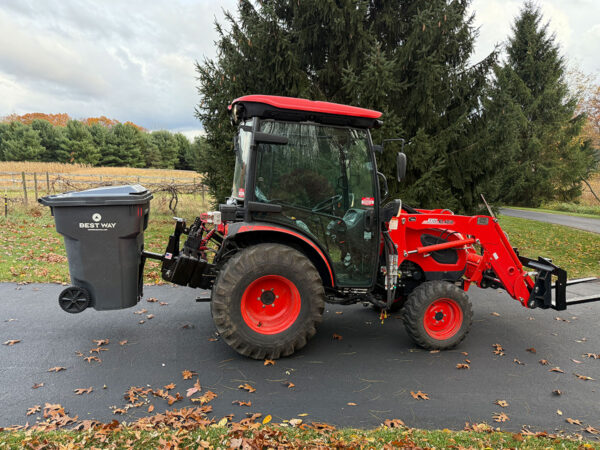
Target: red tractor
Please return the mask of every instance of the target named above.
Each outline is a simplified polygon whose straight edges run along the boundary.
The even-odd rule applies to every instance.
[[[470,286],[501,288],[527,308],[566,309],[566,272],[544,258],[534,260],[518,255],[493,215],[462,216],[445,209],[432,210],[416,209],[397,200],[387,201],[387,181],[377,168],[376,152],[383,149],[371,141],[370,129],[379,127],[381,112],[337,104],[265,95],[251,95],[235,99],[229,107],[232,123],[239,128],[234,141],[236,160],[231,197],[214,212],[204,214],[189,227],[179,218],[164,255],[145,252],[143,256],[162,260],[162,278],[180,285],[211,289],[211,313],[220,336],[240,354],[258,359],[286,357],[306,345],[322,318],[325,302],[339,304],[370,303],[383,310],[402,307],[407,332],[417,344],[428,349],[449,349],[462,342],[472,323],[472,308],[466,293]],[[397,180],[404,178],[407,159],[402,152],[397,155]],[[188,236],[180,249],[181,234]],[[536,271],[527,273],[524,266]]]

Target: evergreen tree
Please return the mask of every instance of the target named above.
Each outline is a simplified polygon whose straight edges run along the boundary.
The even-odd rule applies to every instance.
[[[533,206],[539,206],[542,202],[556,198],[567,200],[579,195],[581,179],[587,177],[593,165],[592,151],[588,142],[577,139],[585,122],[585,115],[575,115],[577,99],[569,93],[565,77],[565,63],[554,37],[548,30],[548,24],[544,24],[540,10],[532,2],[526,2],[512,28],[512,35],[508,40],[506,61],[495,69],[495,82],[486,106],[490,114],[490,146],[497,164],[502,168],[496,179],[499,200],[509,204]]]
[[[158,168],[162,167],[162,160],[159,148],[158,147],[155,142],[152,138],[151,134],[143,133],[141,143],[142,143],[141,150],[142,155],[144,162],[144,167],[151,168]]]
[[[95,146],[94,141],[88,127],[81,122],[74,120],[70,120],[65,128],[65,140],[62,145],[62,150],[67,156],[67,162],[74,163],[80,163],[92,165],[96,165],[99,161],[101,156],[99,149]]]
[[[5,160],[4,156],[3,147],[3,140],[8,139],[9,127],[9,125],[5,123],[0,123],[0,161],[4,161]]]
[[[88,129],[92,138],[95,147],[98,149],[100,156],[98,163],[95,165],[99,165],[101,161],[106,150],[106,143],[109,130],[106,126],[99,123],[93,123],[90,125],[88,125]]]
[[[192,166],[187,163],[186,159],[186,155],[189,153],[191,144],[189,140],[186,136],[181,133],[177,133],[174,135],[177,145],[176,144],[177,152],[177,161],[175,165],[175,169],[186,170],[191,170]]]
[[[192,169],[201,172],[208,170],[205,163],[206,159],[211,157],[215,152],[204,136],[196,136],[193,142],[186,153],[185,158],[186,164]]]
[[[150,135],[151,140],[158,150],[160,157],[160,162],[158,167],[165,168],[174,168],[178,158],[177,150],[177,142],[172,133],[165,130],[161,130],[159,131],[153,131]]]
[[[35,130],[39,133],[41,145],[45,148],[41,156],[41,161],[48,162],[64,162],[68,161],[68,154],[64,151],[63,147],[65,143],[65,138],[63,128],[52,124],[49,121],[41,119],[34,119],[31,124],[31,128]]]
[[[142,157],[141,149],[143,145],[143,134],[139,129],[132,125],[119,123],[111,128],[106,138],[106,144],[105,151],[101,158],[100,165],[105,166],[119,166],[140,167],[144,167],[144,161]]]
[[[214,197],[220,202],[230,194],[233,164],[232,139],[234,131],[228,121],[227,106],[233,99],[244,94],[257,93],[295,96],[346,103],[384,111],[384,127],[373,135],[375,140],[401,136],[408,139],[409,175],[402,187],[402,197],[416,205],[454,208],[458,210],[474,209],[479,201],[477,195],[489,178],[490,165],[480,144],[486,134],[480,99],[495,55],[472,68],[468,64],[476,34],[467,11],[469,0],[397,0],[393,1],[325,0],[265,0],[255,5],[247,0],[242,0],[238,7],[238,19],[226,15],[230,30],[225,31],[218,23],[218,58],[198,64],[200,104],[196,112],[207,133],[207,140],[212,151],[201,154],[200,168]],[[398,195],[400,188],[393,180],[397,147],[391,145],[379,160],[379,167],[388,177],[393,195]]]
[[[19,122],[12,122],[4,130],[2,139],[0,143],[0,153],[5,161],[39,161],[44,151],[39,134],[36,130],[32,129],[30,125],[25,125]]]

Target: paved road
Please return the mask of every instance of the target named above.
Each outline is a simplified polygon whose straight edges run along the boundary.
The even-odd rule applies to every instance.
[[[600,219],[582,217],[559,214],[554,214],[542,212],[537,212],[517,209],[501,208],[499,212],[503,215],[540,221],[567,226],[595,233],[600,233]]]
[[[124,406],[123,393],[131,386],[159,388],[172,382],[183,396],[194,380],[182,380],[181,371],[188,369],[198,372],[201,385],[217,393],[211,416],[218,419],[233,412],[238,421],[249,411],[272,414],[275,422],[303,415],[304,421],[322,421],[341,426],[374,427],[387,418],[399,418],[414,427],[462,429],[466,421],[493,423],[492,414],[503,411],[511,421],[500,424],[503,429],[517,431],[526,423],[536,430],[577,432],[581,427],[565,423],[566,416],[600,429],[600,381],[581,381],[574,372],[600,380],[600,360],[585,358],[584,353],[600,353],[600,304],[578,305],[566,312],[526,310],[508,296],[493,290],[473,290],[474,321],[471,333],[457,349],[433,354],[415,347],[406,334],[396,315],[381,324],[373,310],[361,306],[328,306],[320,331],[306,348],[289,358],[279,360],[272,366],[238,356],[221,341],[215,339],[208,304],[193,302],[197,292],[187,288],[165,286],[145,288],[147,295],[169,303],[165,306],[143,300],[136,308],[113,312],[88,311],[76,316],[60,311],[56,299],[62,286],[46,284],[20,286],[0,283],[0,343],[13,338],[22,341],[12,346],[0,345],[0,427],[36,421],[40,415],[25,417],[26,408],[48,402],[62,404],[70,414],[107,421],[115,418],[129,421],[145,414],[147,408],[131,408],[126,416],[113,416],[110,406]],[[84,361],[76,352],[88,353],[94,346],[92,339],[111,339],[106,351],[100,353],[101,363]],[[600,291],[600,283],[578,286],[580,296]],[[164,400],[151,397],[156,413],[168,408]],[[409,391],[429,393],[430,400],[414,400]],[[505,356],[494,355],[492,345],[499,342],[505,349]],[[155,316],[150,320],[133,312],[142,307]],[[251,394],[237,388],[245,381],[257,389]],[[91,394],[75,395],[73,389],[94,387]],[[231,404],[236,400],[252,400],[251,408]],[[469,371],[455,368],[467,358],[471,361]],[[67,371],[48,373],[47,369],[63,365]],[[511,405],[503,409],[493,402],[504,399]],[[187,398],[172,407],[193,405]],[[538,364],[539,359],[550,360],[550,366]],[[556,388],[564,392],[560,397],[551,394]],[[558,365],[565,373],[548,371]],[[40,389],[32,389],[33,383],[45,383]],[[296,385],[291,389],[283,384],[289,380]],[[343,340],[332,339],[334,333],[341,335]],[[534,346],[536,354],[525,350]]]

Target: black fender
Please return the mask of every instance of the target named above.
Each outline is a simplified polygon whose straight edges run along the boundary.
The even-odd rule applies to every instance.
[[[335,280],[332,262],[327,254],[315,240],[298,230],[276,224],[264,222],[233,222],[225,225],[225,240],[223,243],[224,247],[228,241],[245,243],[274,242],[282,243],[295,246],[307,256],[315,266],[321,276],[324,286],[334,287]]]

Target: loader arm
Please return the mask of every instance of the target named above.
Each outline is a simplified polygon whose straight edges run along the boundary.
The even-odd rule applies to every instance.
[[[566,272],[552,264],[550,260],[541,257],[536,261],[528,258],[520,257],[510,244],[506,235],[495,218],[488,216],[463,216],[445,212],[420,210],[418,214],[410,214],[403,211],[397,216],[392,218],[388,224],[390,236],[398,248],[398,265],[407,260],[413,260],[418,255],[427,257],[433,252],[451,248],[467,253],[467,265],[463,278],[465,291],[473,283],[480,287],[497,286],[506,290],[510,296],[517,300],[524,306],[530,308],[536,307],[566,309],[565,291],[566,281]],[[429,230],[433,228],[444,230],[460,236],[458,239],[434,245],[406,248],[406,233]],[[538,272],[533,279],[523,266],[531,267]],[[479,255],[472,244],[480,244],[482,251]],[[553,301],[551,294],[552,288],[556,289],[557,295]],[[557,277],[556,284],[552,285],[552,275]]]

